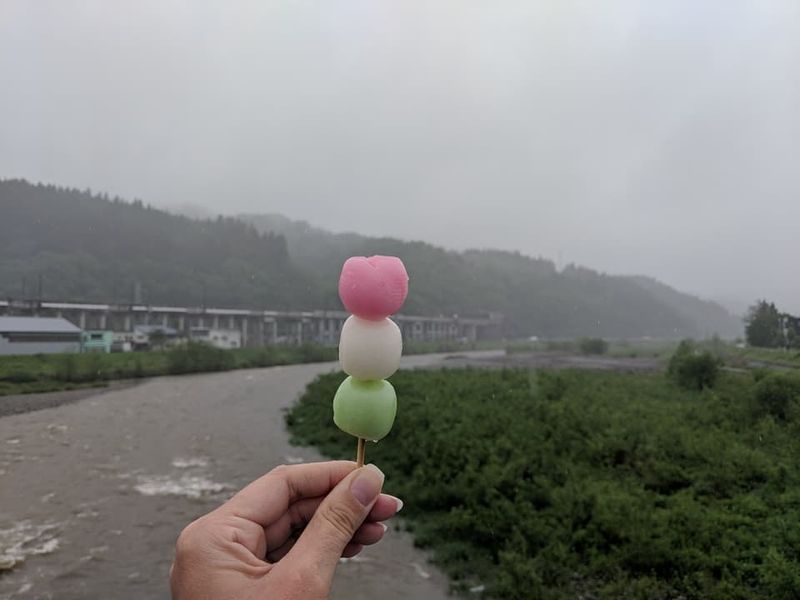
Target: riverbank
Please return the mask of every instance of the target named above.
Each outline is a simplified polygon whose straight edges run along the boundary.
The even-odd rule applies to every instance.
[[[0,397],[101,387],[106,387],[108,382],[140,379],[165,375],[224,371],[334,361],[338,359],[338,348],[311,344],[296,346],[287,345],[223,350],[195,343],[166,350],[105,354],[101,353],[16,356],[0,356]],[[471,351],[488,348],[486,343],[459,344],[452,342],[416,342],[405,345],[404,354],[412,355],[459,351]]]
[[[201,344],[191,343],[173,349],[156,351],[107,354],[103,353],[8,356],[0,357],[0,396],[71,390],[80,388],[101,387],[112,381],[140,379],[163,375],[223,371],[247,368],[257,368],[281,365],[331,361],[336,359],[337,353],[336,348],[313,345],[291,346],[278,346],[224,350]]]
[[[69,390],[10,395],[3,396],[0,400],[0,418],[59,406],[72,403],[100,394],[121,390],[138,384],[141,380],[125,380],[98,384],[92,387],[85,387]]]

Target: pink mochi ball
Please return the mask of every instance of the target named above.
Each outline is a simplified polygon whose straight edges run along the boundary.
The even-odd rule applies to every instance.
[[[343,266],[339,282],[339,295],[347,310],[358,317],[373,320],[379,320],[395,313],[400,309],[408,293],[408,275],[402,261],[397,257],[376,255],[368,258],[361,256],[348,258]]]

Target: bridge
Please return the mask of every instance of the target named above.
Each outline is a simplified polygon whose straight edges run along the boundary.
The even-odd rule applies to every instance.
[[[0,300],[0,315],[21,316],[62,317],[84,330],[111,330],[117,332],[132,332],[137,325],[160,326],[188,334],[192,328],[236,329],[241,333],[243,346],[258,346],[282,343],[297,344],[312,342],[324,345],[337,345],[342,326],[349,314],[343,311],[314,310],[310,311],[285,311],[148,305],[144,304],[114,304],[22,299]],[[482,317],[393,315],[393,320],[399,325],[405,341],[473,341],[499,337],[502,316],[492,313]]]

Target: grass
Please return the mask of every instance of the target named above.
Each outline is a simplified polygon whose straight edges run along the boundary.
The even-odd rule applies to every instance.
[[[767,364],[795,368],[800,368],[800,350],[791,350],[747,347],[748,348],[734,348],[729,349],[729,355],[728,362],[735,365],[740,364],[746,364],[754,361]]]
[[[398,419],[391,434],[377,445],[369,444],[366,455],[387,473],[387,491],[405,499],[404,514],[418,544],[430,549],[459,592],[483,584],[486,598],[723,599],[799,598],[800,585],[800,413],[797,378],[789,385],[766,385],[749,374],[725,373],[713,389],[690,391],[679,389],[663,374],[623,374],[603,372],[531,372],[524,370],[482,371],[468,370],[398,372],[392,379],[399,397]],[[314,444],[330,457],[353,457],[355,442],[331,423],[331,399],[343,375],[331,374],[316,379],[286,418],[295,443]],[[796,377],[771,373],[768,379]],[[783,413],[775,412],[776,397]]]
[[[61,354],[0,357],[0,395],[53,391],[97,386],[111,380],[132,379],[170,374],[226,370],[336,360],[337,349],[317,345],[279,346],[222,350],[199,344],[188,344],[171,350],[124,353]]]
[[[713,338],[696,342],[698,349],[708,351],[731,367],[751,368],[753,362],[762,363],[766,366],[774,366],[792,368],[800,368],[800,350],[792,350],[748,347],[740,348],[733,343]],[[612,357],[627,358],[658,358],[666,363],[679,344],[678,340],[620,340],[608,340],[609,345],[605,354]],[[513,340],[505,343],[506,353],[555,352],[582,353],[581,340],[542,340],[534,342],[526,340]]]
[[[608,344],[601,352],[591,352],[587,346],[587,342],[599,342],[599,339],[589,339],[585,338],[572,340],[541,340],[537,341],[521,340],[513,340],[506,343],[505,349],[508,354],[539,352],[572,353],[577,354],[605,354],[612,357],[625,358],[657,358],[666,362],[679,343],[674,340],[606,340]]]
[[[265,367],[300,363],[333,361],[338,359],[338,349],[314,344],[271,346],[223,350],[195,343],[168,350],[125,353],[57,354],[25,356],[0,356],[0,395],[32,393],[101,386],[109,381],[165,375]],[[456,342],[409,342],[404,349],[404,354],[418,354],[461,351],[497,347],[499,343],[481,342],[463,344]]]

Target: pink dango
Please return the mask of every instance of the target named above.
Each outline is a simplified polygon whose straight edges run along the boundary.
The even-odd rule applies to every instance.
[[[401,307],[408,293],[408,275],[402,261],[397,257],[375,255],[371,257],[351,257],[344,263],[339,280],[339,295],[346,309],[353,314],[364,319],[379,320],[396,313]]]

